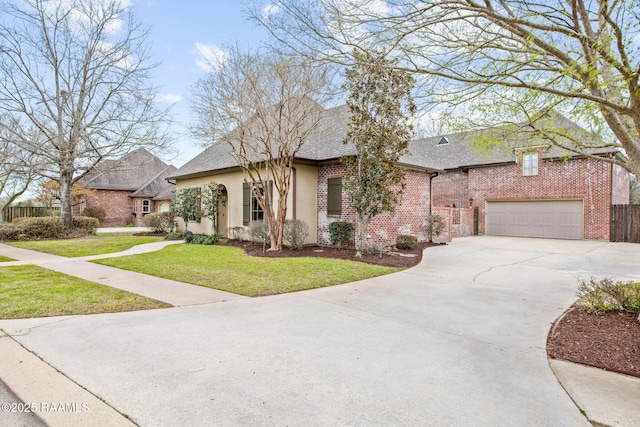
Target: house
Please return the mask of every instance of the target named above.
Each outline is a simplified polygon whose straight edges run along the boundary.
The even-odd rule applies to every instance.
[[[170,210],[170,203],[174,186],[165,179],[177,170],[174,166],[168,165],[142,147],[116,160],[108,160],[100,164],[79,182],[86,187],[96,192],[75,209],[74,215],[78,215],[88,206],[99,206],[105,210],[106,215],[103,225],[115,225],[132,224],[141,226],[144,215],[150,213]]]
[[[372,246],[394,244],[397,234],[412,234],[425,241],[424,221],[430,214],[443,215],[448,225],[440,240],[447,241],[454,237],[480,234],[605,240],[609,238],[609,205],[629,203],[629,175],[624,169],[606,162],[577,156],[568,157],[561,150],[538,138],[510,140],[512,133],[507,128],[496,129],[439,136],[411,141],[407,154],[397,163],[405,169],[406,188],[401,202],[394,215],[382,213],[370,222],[367,239]],[[343,167],[340,162],[342,155],[356,155],[355,147],[342,143],[348,127],[348,111],[346,105],[323,111],[319,126],[304,144],[296,157],[294,180],[287,204],[288,217],[305,221],[313,232],[306,243],[329,244],[329,224],[334,221],[350,221],[357,225],[357,217],[342,186]],[[212,181],[223,185],[224,199],[221,203],[218,221],[218,234],[226,234],[230,227],[244,227],[263,217],[259,205],[253,200],[242,171],[237,165],[226,144],[215,143],[169,176],[178,189],[202,186]],[[509,147],[497,146],[480,153],[474,147],[474,140],[488,135],[502,137]],[[189,231],[209,233],[212,226],[207,218],[189,225]],[[592,154],[600,156],[618,155],[607,148]],[[566,125],[574,126],[576,130],[584,131],[567,121]]]

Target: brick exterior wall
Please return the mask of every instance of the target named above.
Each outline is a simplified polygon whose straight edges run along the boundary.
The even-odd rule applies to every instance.
[[[469,174],[460,170],[448,171],[440,174],[432,179],[433,206],[444,207],[464,208],[469,206],[469,194],[468,190],[469,184]]]
[[[611,165],[613,169],[612,172],[612,199],[611,204],[630,204],[630,173],[620,166],[616,165]]]
[[[581,159],[571,160],[540,161],[538,175],[523,177],[521,164],[469,169],[469,196],[474,199],[473,205],[479,207],[479,234],[485,234],[485,213],[486,201],[561,199],[582,199],[584,203],[584,239],[609,240],[609,221],[611,198],[611,165],[601,161]]]
[[[422,225],[423,221],[429,214],[430,197],[429,192],[429,173],[409,170],[405,174],[406,189],[401,202],[397,207],[394,215],[382,214],[372,219],[367,231],[367,242],[372,246],[387,246],[394,245],[397,234],[407,234],[417,236],[422,242],[426,238]],[[327,179],[341,177],[343,173],[343,166],[338,164],[318,166],[318,242],[325,245],[329,244],[329,223],[336,221],[352,222],[357,233],[357,219],[356,214],[349,201],[348,195],[343,191],[342,198],[342,211],[340,216],[327,216]]]
[[[133,200],[130,196],[132,191],[106,190],[97,190],[86,202],[85,207],[92,206],[100,206],[105,210],[106,216],[102,226],[109,226],[122,225],[133,222],[132,212],[134,212],[134,207]]]

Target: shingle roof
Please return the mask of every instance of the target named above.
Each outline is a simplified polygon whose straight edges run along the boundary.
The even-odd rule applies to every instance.
[[[173,165],[169,165],[148,182],[144,184],[133,193],[130,197],[143,197],[152,198],[156,200],[164,200],[171,199],[171,192],[175,186],[169,183],[166,178],[177,170]]]
[[[406,166],[422,168],[433,171],[511,162],[516,160],[515,147],[540,146],[548,146],[550,142],[539,137],[533,137],[531,132],[527,133],[525,128],[519,126],[517,135],[513,125],[438,136],[414,140],[409,143],[408,153],[400,158],[399,163]],[[298,153],[297,158],[317,162],[338,159],[344,155],[357,155],[355,146],[342,143],[348,131],[349,114],[347,105],[322,110],[320,121],[317,128],[305,142]],[[227,143],[214,143],[171,175],[170,179],[185,178],[205,175],[214,171],[237,167],[237,163],[231,154]],[[595,137],[562,116],[554,114],[553,124],[575,134],[579,133],[583,137],[596,142]],[[552,145],[544,152],[543,157],[548,158],[560,157],[565,151]],[[481,151],[476,147],[479,140],[502,142]],[[616,151],[611,149],[592,150],[594,154]]]
[[[136,191],[150,182],[160,173],[166,170],[169,166],[143,148],[140,148],[132,152],[117,160],[108,160],[99,165],[95,168],[95,172],[89,174],[82,180],[82,184],[88,188],[96,189]]]

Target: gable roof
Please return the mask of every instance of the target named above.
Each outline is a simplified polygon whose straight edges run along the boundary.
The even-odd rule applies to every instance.
[[[166,179],[169,175],[175,172],[178,169],[172,165],[169,165],[149,181],[136,190],[130,197],[139,197],[152,198],[155,200],[168,200],[172,198],[173,185],[169,183]]]
[[[139,148],[116,160],[107,160],[98,165],[94,169],[95,171],[87,175],[83,178],[82,183],[85,187],[93,189],[136,191],[149,183],[170,166],[143,148]]]

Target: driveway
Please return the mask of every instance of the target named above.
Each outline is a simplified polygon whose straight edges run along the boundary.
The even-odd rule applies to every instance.
[[[428,249],[420,266],[392,275],[339,286],[283,295],[141,312],[9,321],[0,321],[0,327],[28,349],[140,425],[437,425],[541,425],[590,426],[558,383],[548,365],[544,346],[551,323],[575,300],[576,277],[609,276],[625,280],[640,279],[640,246],[631,244],[491,237],[458,238],[448,245]]]

